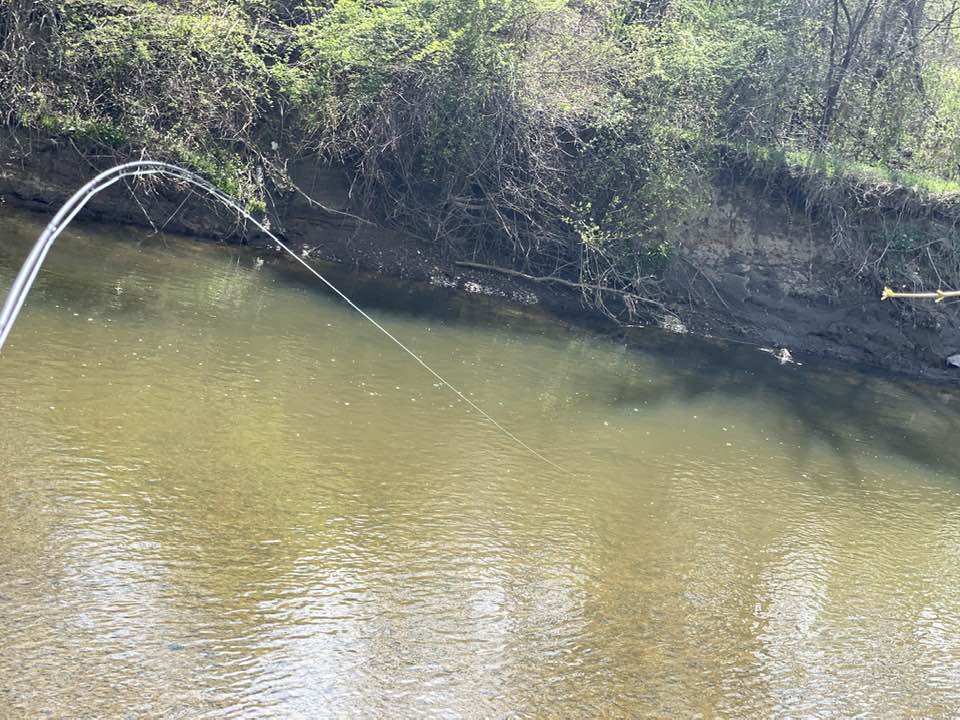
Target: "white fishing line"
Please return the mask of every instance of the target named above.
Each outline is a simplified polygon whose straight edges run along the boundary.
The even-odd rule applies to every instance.
[[[568,472],[519,438],[438,373],[418,355],[355,303],[337,287],[284,243],[262,223],[245,210],[235,199],[198,175],[175,165],[156,161],[140,160],[119,165],[102,172],[82,187],[65,202],[42,232],[14,281],[0,313],[0,351],[25,301],[26,297],[53,242],[94,195],[126,177],[158,175],[179,179],[203,190],[250,221],[282,249],[413,359],[428,372],[513,442],[547,464],[562,472]]]

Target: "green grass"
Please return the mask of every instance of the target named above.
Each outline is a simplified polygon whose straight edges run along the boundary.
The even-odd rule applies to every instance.
[[[832,181],[843,181],[865,185],[888,186],[907,189],[926,199],[956,199],[960,194],[960,181],[937,176],[910,172],[822,154],[807,150],[788,150],[758,145],[717,142],[716,146],[718,150],[735,153],[746,158],[759,169],[774,171],[785,169],[792,173],[819,177]]]

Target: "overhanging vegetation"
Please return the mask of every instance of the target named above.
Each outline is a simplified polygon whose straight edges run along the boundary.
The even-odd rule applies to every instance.
[[[673,252],[663,228],[700,199],[703,180],[734,166],[754,175],[799,182],[814,205],[875,210],[913,208],[952,228],[960,182],[960,66],[956,42],[956,8],[944,0],[782,0],[720,4],[689,0],[406,0],[302,2],[287,0],[36,0],[8,0],[0,6],[0,108],[5,123],[65,137],[92,153],[173,160],[190,166],[262,212],[270,194],[288,189],[285,159],[310,152],[351,170],[354,193],[370,216],[474,257],[508,257],[523,271],[644,295]]]

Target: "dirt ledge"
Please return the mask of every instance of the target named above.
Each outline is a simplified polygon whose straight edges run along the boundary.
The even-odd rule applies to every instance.
[[[827,231],[783,199],[767,198],[745,183],[717,189],[700,213],[673,228],[670,238],[679,251],[662,285],[665,303],[675,310],[690,334],[773,348],[788,347],[795,358],[809,364],[818,359],[932,381],[956,381],[959,372],[945,368],[944,357],[960,350],[960,306],[944,307],[921,316],[905,314],[894,302],[880,302],[875,286],[850,277],[849,269],[837,256]],[[629,343],[643,344],[636,331],[616,331],[606,319],[584,308],[576,291],[458,267],[432,244],[343,215],[350,206],[347,177],[340,171],[304,157],[290,167],[294,180],[314,202],[291,192],[271,209],[274,227],[294,250],[308,257],[372,273],[487,295],[513,304],[534,305],[594,330],[617,333]],[[95,172],[116,163],[114,159],[83,153],[68,140],[34,136],[19,130],[0,129],[0,202],[50,214]],[[118,184],[92,199],[82,215],[87,219],[140,225],[216,241],[272,247],[267,237],[250,234],[229,212],[194,195],[185,203],[182,191],[168,184],[133,194],[131,185]]]

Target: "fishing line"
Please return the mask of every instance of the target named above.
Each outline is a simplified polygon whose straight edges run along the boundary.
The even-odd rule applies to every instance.
[[[94,195],[127,177],[139,177],[155,175],[178,179],[201,189],[248,220],[345,302],[413,359],[436,379],[512,441],[542,461],[562,472],[568,472],[519,438],[438,373],[418,355],[355,303],[330,281],[283,242],[262,223],[255,218],[232,197],[198,175],[175,165],[158,161],[140,160],[118,165],[99,174],[83,186],[66,201],[42,232],[14,281],[0,312],[0,351],[16,320],[42,264],[54,241]]]

